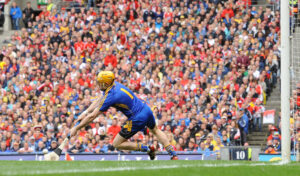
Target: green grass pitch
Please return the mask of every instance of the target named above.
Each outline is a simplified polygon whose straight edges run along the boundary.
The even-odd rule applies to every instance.
[[[300,164],[295,162],[285,165],[278,163],[252,162],[244,161],[239,162],[235,161],[188,161],[177,161],[59,161],[55,162],[45,161],[0,161],[0,175],[46,175],[62,175],[66,176],[73,175],[94,175],[117,176],[278,176],[293,176],[300,175]]]

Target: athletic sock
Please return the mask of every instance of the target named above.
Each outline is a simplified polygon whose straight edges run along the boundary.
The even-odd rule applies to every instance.
[[[165,147],[166,151],[170,154],[168,155],[175,156],[177,155],[172,145],[168,145],[166,146]]]
[[[58,148],[61,148],[59,149],[63,150],[68,141],[68,138],[65,138],[64,140]]]
[[[147,152],[150,150],[148,146],[146,145],[137,143],[137,147],[138,151]]]

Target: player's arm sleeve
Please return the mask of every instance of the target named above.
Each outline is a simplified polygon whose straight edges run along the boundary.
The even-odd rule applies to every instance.
[[[101,98],[100,104],[98,109],[102,112],[108,111],[107,110],[110,106],[114,104],[114,102],[113,97],[109,94],[105,94],[102,99]]]

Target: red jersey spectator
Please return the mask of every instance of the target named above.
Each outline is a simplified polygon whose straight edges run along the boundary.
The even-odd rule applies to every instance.
[[[116,135],[120,132],[121,128],[117,123],[117,121],[118,120],[114,119],[112,120],[112,124],[108,129],[107,133],[110,134],[110,133],[113,134],[113,138],[115,138]],[[128,124],[128,128],[131,128],[130,124]]]
[[[108,55],[104,58],[104,65],[107,66],[110,64],[115,68],[117,65],[117,60],[116,56],[111,52],[113,51],[108,51]]]
[[[228,14],[230,18],[234,17],[234,12],[230,6],[229,4],[224,5],[227,7],[222,11],[221,17],[224,18],[226,17],[226,14]]]

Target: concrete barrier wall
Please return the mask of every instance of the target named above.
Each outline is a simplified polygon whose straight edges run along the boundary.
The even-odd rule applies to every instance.
[[[22,10],[26,7],[26,3],[29,2],[31,2],[31,5],[34,10],[38,9],[37,8],[37,0],[14,0],[17,4]]]
[[[247,148],[246,148],[242,146],[228,146],[230,147],[225,147],[221,148],[220,156],[221,154],[221,160],[249,160],[250,157],[251,159],[251,161],[259,161],[259,154],[261,151],[260,147],[256,146],[250,146]],[[240,150],[248,153],[246,155],[244,152],[243,157],[239,156],[235,156],[237,155],[233,152],[238,152],[238,150]],[[250,148],[250,150],[247,149]],[[249,153],[250,152],[252,153]]]

